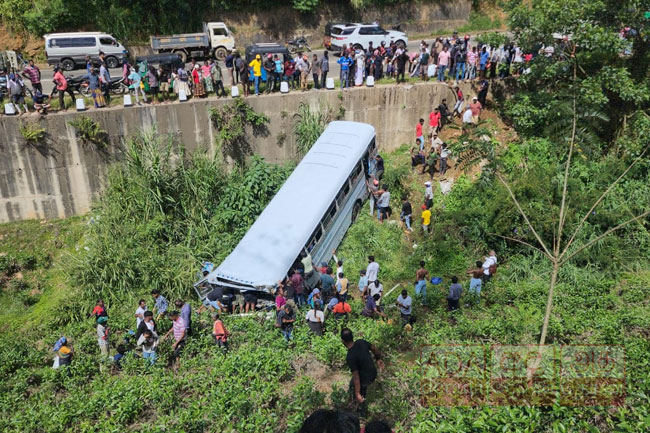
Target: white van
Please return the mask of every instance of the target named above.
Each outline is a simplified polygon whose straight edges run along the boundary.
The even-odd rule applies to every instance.
[[[115,38],[108,34],[99,32],[77,32],[73,33],[56,33],[44,35],[47,60],[49,65],[60,65],[64,70],[69,71],[74,69],[78,66],[85,66],[85,56],[89,55],[96,62],[99,58],[99,52],[102,51],[106,56],[106,63],[109,68],[115,68],[122,64],[127,57],[128,53],[124,46],[118,42]]]

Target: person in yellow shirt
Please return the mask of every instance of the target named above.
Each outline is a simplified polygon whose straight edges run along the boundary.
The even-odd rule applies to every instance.
[[[430,209],[427,208],[426,205],[422,205],[422,227],[424,232],[427,233],[429,232],[430,223],[431,217],[431,213]]]
[[[349,282],[347,278],[346,279],[343,272],[339,272],[338,275],[337,289],[338,295],[339,295],[341,300],[345,301],[347,299],[347,295]]]
[[[253,67],[254,84],[255,90],[255,94],[259,96],[259,85],[261,78],[261,68],[262,66],[261,57],[258,53],[255,58],[249,63],[249,67]]]

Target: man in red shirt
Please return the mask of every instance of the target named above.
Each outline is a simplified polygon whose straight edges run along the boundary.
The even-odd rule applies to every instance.
[[[429,118],[430,120],[430,125],[431,133],[437,133],[440,127],[441,115],[438,108],[436,107],[430,114]]]
[[[424,119],[421,118],[416,126],[416,140],[419,141],[420,145],[420,150],[422,150],[424,146],[423,127],[424,123]]]
[[[472,102],[469,107],[472,113],[472,123],[477,124],[479,120],[479,117],[483,107],[482,106],[477,97],[473,97]]]

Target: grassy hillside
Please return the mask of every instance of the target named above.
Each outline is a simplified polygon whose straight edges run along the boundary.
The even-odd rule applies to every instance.
[[[270,319],[225,317],[225,324],[232,333],[230,353],[224,356],[213,344],[209,335],[211,324],[207,313],[196,319],[197,331],[184,351],[180,368],[175,372],[165,366],[171,343],[162,343],[159,363],[150,369],[138,358],[128,358],[121,372],[100,360],[93,319],[85,319],[94,301],[83,294],[86,288],[70,284],[70,257],[82,257],[98,222],[94,216],[49,222],[28,221],[0,226],[2,241],[3,285],[0,300],[0,359],[2,382],[0,413],[12,415],[0,418],[2,431],[180,431],[295,432],[308,413],[319,407],[349,407],[346,392],[349,374],[344,365],[345,352],[337,334],[340,325],[329,320],[325,337],[313,337],[302,321],[296,328],[294,343],[288,347]],[[399,283],[413,294],[412,279],[419,260],[423,258],[432,274],[444,278],[443,288],[429,286],[429,309],[416,305],[417,322],[412,333],[402,331],[395,307],[391,306],[400,288],[385,301],[390,320],[386,323],[360,317],[361,302],[352,301],[354,315],[349,324],[356,334],[377,344],[387,355],[387,368],[370,392],[370,415],[388,418],[397,432],[456,431],[643,431],[649,427],[648,400],[650,370],[647,361],[650,345],[647,332],[650,327],[650,272],[646,269],[601,273],[588,266],[568,266],[563,272],[550,333],[550,344],[623,344],[626,349],[628,400],[623,408],[519,407],[428,407],[420,404],[423,363],[419,353],[426,344],[534,344],[538,338],[546,295],[549,268],[538,256],[519,253],[501,244],[499,254],[504,264],[485,291],[480,305],[471,305],[465,296],[459,313],[447,313],[444,292],[452,275],[459,275],[466,289],[465,271],[484,251],[482,244],[463,241],[447,227],[448,217],[478,184],[462,179],[448,196],[437,195],[435,208],[437,230],[429,236],[405,233],[394,219],[382,225],[364,211],[347,235],[338,253],[352,277],[366,264],[365,255],[374,253],[382,267],[380,275],[387,290]],[[152,304],[145,288],[114,296],[108,305],[113,345],[121,341],[135,325],[133,315],[138,297],[143,296]],[[387,156],[387,181],[409,195],[413,204],[419,203],[423,178],[409,170],[407,149],[403,148]],[[49,348],[60,335],[68,336],[75,350],[75,359],[70,370],[51,370]],[[168,330],[170,321],[163,320],[158,326]],[[189,289],[184,296],[196,305]]]

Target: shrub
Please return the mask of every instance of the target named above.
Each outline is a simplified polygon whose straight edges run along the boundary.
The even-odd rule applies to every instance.
[[[74,128],[75,128],[77,137],[81,138],[84,144],[94,146],[96,149],[101,150],[105,149],[108,142],[108,133],[100,127],[99,123],[87,116],[78,116],[67,123]]]
[[[46,129],[40,126],[38,122],[34,121],[28,121],[24,122],[20,121],[19,131],[20,133],[28,144],[34,145],[38,144],[45,138],[46,134]]]

